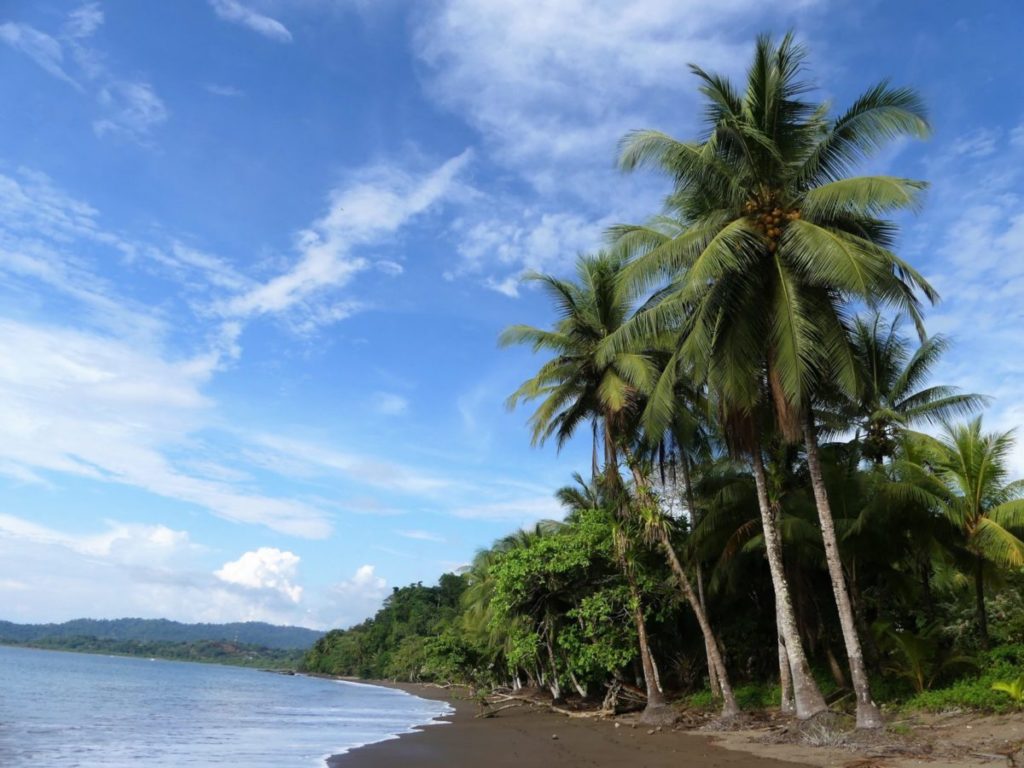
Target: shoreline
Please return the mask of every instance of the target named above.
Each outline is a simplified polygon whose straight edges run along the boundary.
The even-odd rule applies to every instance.
[[[1004,746],[1016,743],[1017,757],[1024,757],[1024,715],[985,716],[981,714],[956,713],[915,718],[914,737],[899,747],[899,737],[887,731],[842,744],[813,746],[797,741],[771,738],[772,732],[790,730],[791,722],[720,731],[697,731],[686,725],[656,729],[636,722],[636,716],[626,715],[613,718],[570,718],[541,707],[527,705],[506,709],[489,718],[478,718],[478,703],[464,695],[465,688],[440,688],[435,685],[354,680],[349,681],[397,689],[421,698],[448,703],[454,711],[389,740],[362,746],[327,759],[328,768],[471,768],[486,764],[490,768],[521,768],[525,766],[559,764],[597,768],[621,768],[622,764],[647,768],[805,768],[812,765],[821,768],[1002,768],[1008,763]]]
[[[424,768],[454,768],[487,765],[491,768],[506,768],[557,764],[594,767],[632,765],[647,768],[678,768],[682,760],[688,768],[798,768],[807,764],[776,759],[715,745],[711,736],[668,728],[657,730],[618,719],[570,718],[527,705],[509,709],[491,718],[477,718],[478,707],[474,701],[458,697],[456,690],[418,684],[371,682],[375,685],[397,689],[421,698],[446,701],[455,711],[434,721],[450,725],[428,724],[389,740],[366,745],[327,759],[328,768],[404,768],[411,765]]]

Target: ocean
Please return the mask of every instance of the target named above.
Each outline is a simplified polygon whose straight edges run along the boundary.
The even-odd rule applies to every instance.
[[[0,647],[0,767],[5,768],[148,768],[236,766],[240,768],[323,768],[327,756],[346,752],[359,746],[392,738],[430,722],[450,711],[444,702],[427,701],[399,691],[373,686],[300,676],[289,676],[225,666]]]

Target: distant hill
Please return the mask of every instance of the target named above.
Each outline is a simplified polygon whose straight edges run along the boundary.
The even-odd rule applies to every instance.
[[[78,619],[58,624],[17,624],[0,620],[0,643],[37,644],[41,641],[92,637],[100,640],[175,643],[192,643],[202,641],[216,641],[286,650],[308,649],[325,633],[304,628],[291,626],[278,626],[260,622],[216,624],[188,624],[162,619],[123,618],[111,620]]]

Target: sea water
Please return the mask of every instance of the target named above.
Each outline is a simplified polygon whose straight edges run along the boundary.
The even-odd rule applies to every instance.
[[[302,676],[289,676],[226,666],[0,647],[0,767],[5,768],[148,768],[236,766],[242,768],[324,768],[326,757],[406,733],[449,712],[448,705],[385,688]]]

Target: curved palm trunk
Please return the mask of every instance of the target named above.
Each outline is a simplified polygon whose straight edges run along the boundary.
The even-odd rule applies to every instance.
[[[766,475],[759,445],[752,452],[752,463],[767,557],[774,589],[777,608],[777,619],[784,642],[792,679],[795,709],[798,718],[807,719],[827,709],[825,701],[812,675],[799,637],[790,594],[783,569],[781,540],[768,497]]]
[[[647,698],[645,713],[650,713],[665,706],[665,701],[658,683],[658,675],[647,631],[639,589],[624,557],[620,552],[620,567],[626,577],[630,592],[632,612],[637,632],[642,667]]]
[[[713,694],[722,693],[724,702],[723,715],[735,714],[724,692],[723,683],[719,675],[720,668],[725,686],[730,686],[721,654],[721,647],[714,641],[710,642],[705,633],[705,648],[709,678],[709,685]],[[692,486],[689,456],[684,451],[680,450],[680,456],[687,507],[695,527],[698,521]],[[704,580],[701,566],[698,561],[696,568],[697,597],[700,608],[706,618],[707,612],[704,590]]]
[[[795,713],[795,706],[793,692],[793,684],[788,655],[786,647],[778,605],[776,600],[776,619],[777,627],[779,671],[781,695],[780,700],[780,713],[791,715]]]
[[[712,678],[717,677],[718,689],[723,699],[722,716],[729,717],[737,715],[740,710],[734,695],[717,641],[706,615],[693,590],[689,579],[678,558],[664,529],[659,529],[659,542],[683,593],[695,614],[702,632],[708,655],[709,673]]]
[[[549,687],[554,701],[561,701],[561,691],[558,678],[558,673],[553,646],[552,632],[551,633],[550,623],[545,633],[546,645],[549,661],[551,668],[551,675]]]
[[[690,581],[680,562],[665,528],[658,527],[655,534],[672,572],[680,587],[684,597],[692,608],[700,626],[705,644],[709,674],[713,692],[720,693],[723,699],[723,717],[736,716],[740,711],[732,689],[718,643],[715,637],[702,604],[697,598]],[[630,462],[632,473],[637,487],[647,491],[647,481],[627,453],[627,458]],[[690,490],[688,470],[683,469],[689,505],[693,509],[693,499]]]
[[[823,477],[816,433],[812,415],[808,409],[804,425],[804,433],[811,484],[817,507],[825,554],[843,634],[856,701],[857,728],[881,728],[884,724],[881,713],[871,697],[869,681],[864,663],[862,651],[840,557],[833,519]]]

